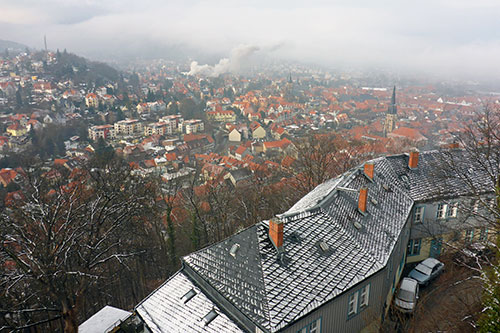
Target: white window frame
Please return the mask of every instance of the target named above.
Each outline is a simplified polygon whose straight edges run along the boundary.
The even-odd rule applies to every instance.
[[[457,217],[458,213],[458,202],[454,202],[449,205],[447,211],[447,216],[450,217],[454,218]]]
[[[369,302],[369,296],[370,288],[370,284],[368,284],[362,288],[360,292],[360,298],[359,302],[360,304],[360,308],[363,308],[368,306]]]
[[[318,319],[314,321],[308,325],[308,333],[320,333],[321,331],[321,320],[319,317]],[[314,327],[312,326],[315,325]]]
[[[359,291],[356,291],[349,296],[348,303],[348,317],[350,317],[356,315],[358,312],[358,301]]]
[[[437,209],[437,216],[436,214],[437,219],[445,219],[447,215],[447,204],[438,204]]]
[[[423,223],[424,219],[424,215],[425,207],[423,206],[419,206],[415,208],[414,222],[417,223]]]

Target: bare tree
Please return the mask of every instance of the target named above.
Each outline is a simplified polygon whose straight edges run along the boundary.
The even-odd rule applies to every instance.
[[[495,243],[488,243],[495,256],[475,255],[465,248],[463,238],[456,237],[445,243],[450,249],[458,254],[455,261],[472,271],[474,278],[481,280],[483,286],[480,290],[484,293],[482,315],[479,325],[481,331],[496,331],[500,329],[500,286],[500,268],[498,264],[500,220],[500,111],[499,105],[486,105],[475,117],[467,120],[464,128],[460,131],[453,133],[455,142],[441,151],[436,161],[435,173],[429,176],[435,179],[435,196],[446,198],[450,193],[445,193],[447,188],[451,186],[456,188],[461,187],[465,197],[461,197],[461,203],[458,207],[454,197],[447,205],[459,211],[455,232],[458,236],[464,229],[482,227],[487,231],[490,239],[494,239]],[[437,237],[450,228],[446,224],[440,225],[439,221],[433,221],[433,226],[429,227],[429,235]],[[472,316],[467,320],[474,328],[478,325],[477,316]],[[443,187],[444,192],[440,193]],[[456,311],[450,308],[451,312]]]
[[[108,292],[98,288],[108,284],[122,268],[128,268],[131,259],[145,251],[138,246],[141,224],[155,203],[147,182],[140,177],[134,176],[127,164],[114,160],[102,168],[94,168],[84,163],[70,175],[63,175],[63,171],[51,170],[45,172],[39,168],[25,174],[22,190],[0,215],[0,265],[3,270],[0,279],[0,323],[7,329],[17,329],[30,326],[51,318],[62,318],[65,332],[77,332],[80,312],[90,292]]]
[[[360,154],[361,146],[358,142],[349,142],[339,137],[332,135],[312,135],[296,144],[298,152],[297,183],[296,182],[297,189],[303,196],[320,184],[343,173],[359,163],[363,159],[368,157]]]

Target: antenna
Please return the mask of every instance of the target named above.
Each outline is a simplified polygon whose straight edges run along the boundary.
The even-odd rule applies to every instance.
[[[45,50],[47,53],[47,44],[46,35],[44,35],[44,42]]]

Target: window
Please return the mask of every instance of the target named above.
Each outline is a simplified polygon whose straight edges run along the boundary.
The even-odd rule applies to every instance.
[[[355,315],[358,311],[358,306],[357,308],[358,302],[358,296],[359,292],[356,291],[356,292],[352,294],[349,296],[348,311],[348,315],[349,317]]]
[[[299,330],[297,333],[320,333],[321,331],[321,318],[319,318],[317,319],[311,323]]]
[[[412,239],[414,240],[410,240],[408,244],[408,249],[407,251],[409,256],[413,256],[418,255],[420,254],[421,244],[421,239]]]
[[[361,311],[368,307],[369,303],[370,285],[371,284],[367,284],[350,295],[348,299],[348,319],[354,316]]]
[[[421,223],[423,222],[424,212],[424,206],[419,206],[421,207],[416,207],[415,212],[414,222],[417,223]]]
[[[448,217],[457,217],[458,211],[458,203],[453,203],[449,205],[448,213]]]
[[[319,333],[321,330],[321,321],[322,320],[318,319],[317,320],[311,323],[308,328],[310,328],[309,329],[308,333]]]
[[[360,301],[359,299],[360,307],[362,308],[368,306],[369,300],[369,296],[370,286],[369,284],[367,285],[361,289],[360,294]]]
[[[487,241],[488,235],[488,228],[484,227],[482,228],[481,228],[479,240],[482,241],[482,242]]]
[[[467,242],[467,243],[472,241],[473,239],[474,230],[472,229],[468,229],[467,231],[466,229],[465,236],[465,242]]]
[[[446,217],[447,205],[445,204],[438,204],[437,211],[437,218],[440,219],[444,219]]]

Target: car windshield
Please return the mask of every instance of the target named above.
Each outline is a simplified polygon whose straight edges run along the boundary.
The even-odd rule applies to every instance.
[[[397,295],[397,299],[398,298],[404,301],[409,302],[413,302],[414,300],[414,293],[410,291],[406,290],[400,289]]]
[[[416,270],[421,273],[425,275],[430,275],[433,269],[425,265],[421,264],[417,265],[415,269]]]

